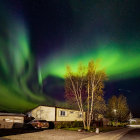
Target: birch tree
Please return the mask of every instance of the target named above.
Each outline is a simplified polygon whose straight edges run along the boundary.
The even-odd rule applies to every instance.
[[[73,73],[71,70],[70,66],[67,66],[67,72],[65,80],[65,85],[66,97],[69,101],[73,101],[72,102],[77,104],[79,109],[82,114],[82,118],[84,126],[84,129],[86,129],[86,124],[84,116],[84,107],[83,103],[84,93],[85,75],[86,73],[84,66],[80,64],[78,68],[78,69],[77,73]]]
[[[98,70],[98,65],[96,64],[92,61],[91,60],[88,64],[88,69],[86,77],[87,81],[87,95],[88,93],[87,100],[87,118],[86,116],[87,120],[87,128],[89,131],[90,127],[91,121],[93,113],[94,105],[93,107],[94,103],[95,102],[99,99],[101,98],[100,93],[103,93],[103,90],[102,90],[104,86],[103,87],[104,83],[103,85],[104,79],[105,81],[107,77],[106,76],[105,72],[102,70]],[[98,107],[102,107],[100,105],[102,104],[98,104],[97,103]],[[96,97],[96,100],[95,99]]]
[[[79,109],[82,114],[83,119],[84,129],[90,129],[90,126],[93,112],[94,108],[93,110],[95,99],[95,97],[98,97],[97,95],[100,93],[100,94],[104,91],[102,90],[104,86],[103,85],[104,80],[106,80],[106,74],[102,71],[97,69],[97,65],[92,61],[90,61],[87,67],[84,67],[84,66],[80,64],[78,68],[78,71],[74,73],[71,69],[69,65],[67,68],[67,71],[65,79],[65,86],[66,98],[71,102],[76,103]],[[84,112],[86,112],[86,117],[84,117]],[[98,98],[96,98],[97,101]]]

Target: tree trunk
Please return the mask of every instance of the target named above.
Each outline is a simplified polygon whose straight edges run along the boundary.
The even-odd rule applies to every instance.
[[[90,129],[89,126],[89,100],[90,102],[89,97],[89,79],[88,82],[88,96],[87,105],[88,103],[87,109],[88,107],[87,114],[87,129],[89,130]]]

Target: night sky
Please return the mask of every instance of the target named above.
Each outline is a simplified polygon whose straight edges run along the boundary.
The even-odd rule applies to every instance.
[[[62,0],[1,0],[0,3],[0,78],[0,110],[13,111],[26,111],[40,104],[47,104],[47,105],[60,103],[64,103],[64,78],[66,67],[66,65],[71,65],[74,71],[76,70],[78,63],[82,62],[83,64],[87,65],[88,61],[92,59],[100,61],[100,68],[105,69],[108,76],[108,80],[105,84],[105,98],[106,100],[114,94],[117,95],[122,94],[127,97],[128,103],[134,117],[140,117],[140,92],[139,88],[140,76],[140,13],[139,6],[140,2],[137,0]]]

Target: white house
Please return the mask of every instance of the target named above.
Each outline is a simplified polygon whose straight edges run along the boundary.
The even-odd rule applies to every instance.
[[[82,113],[79,111],[70,109],[66,109],[57,107],[41,106],[39,106],[37,107],[30,112],[29,114],[37,120],[43,120],[55,122],[56,121],[82,121]],[[85,112],[83,117],[85,118]]]
[[[130,124],[136,124],[140,123],[140,118],[131,118],[133,119],[129,119]]]

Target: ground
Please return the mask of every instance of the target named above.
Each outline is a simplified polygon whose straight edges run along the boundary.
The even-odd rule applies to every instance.
[[[9,136],[4,135],[4,133],[0,133],[3,134],[3,138],[6,138],[12,140],[81,140],[94,140],[92,139],[99,140],[140,140],[140,128],[125,128],[123,129],[117,130],[104,133],[96,134],[93,132],[85,132],[71,131],[59,129],[46,130],[36,131],[35,130],[33,131],[29,130],[19,134],[11,133],[14,135],[9,134]],[[1,137],[0,139],[1,140]]]
[[[83,138],[82,140],[140,140],[140,128],[124,128],[124,129],[113,131],[105,133],[103,133],[99,135],[92,136],[87,138]]]
[[[27,133],[13,135],[5,136],[3,137],[11,140],[79,140],[83,138],[89,137],[95,135],[95,133],[91,132],[93,133],[87,132],[83,132],[71,131],[58,129],[56,130],[57,129],[53,129],[51,130],[47,130],[39,131],[35,132],[35,131],[29,133],[25,132]]]
[[[140,140],[140,129],[136,128],[138,129],[134,129],[130,131],[128,131],[130,132],[124,135],[124,136],[119,139],[120,140]]]
[[[131,128],[126,128],[118,130],[108,132],[93,136],[86,138],[81,139],[83,140],[118,140],[124,135],[133,129]]]

